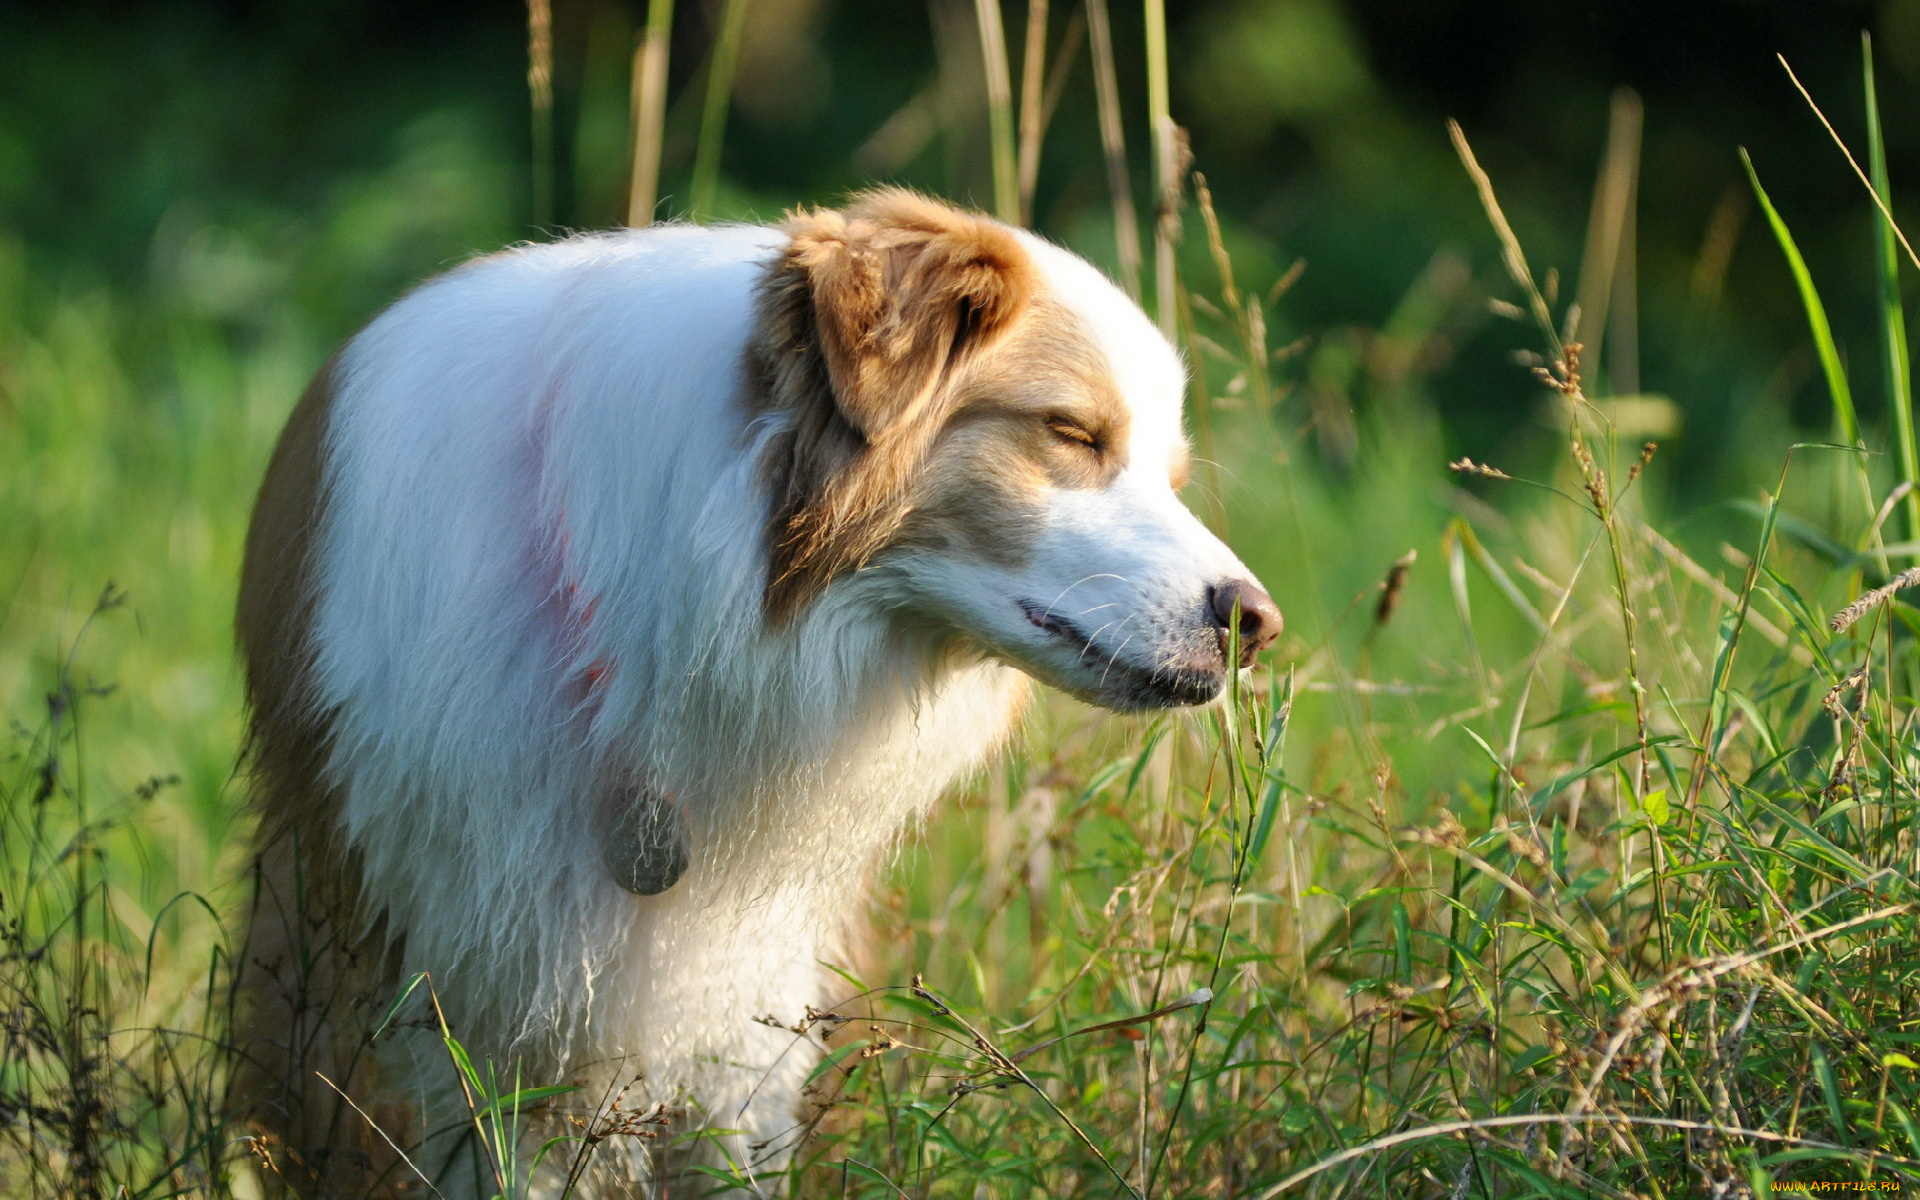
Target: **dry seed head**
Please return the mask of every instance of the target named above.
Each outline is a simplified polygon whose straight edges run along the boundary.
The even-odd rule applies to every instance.
[[[1571,451],[1581,471],[1585,489],[1593,503],[1597,514],[1604,518],[1609,514],[1607,481],[1604,471],[1599,468],[1585,442],[1579,435],[1577,418],[1573,425],[1573,435],[1571,443]]]
[[[1434,826],[1414,830],[1414,836],[1417,841],[1428,845],[1457,848],[1466,844],[1468,840],[1465,828],[1451,810],[1442,809]]]
[[[862,1059],[867,1059],[883,1055],[901,1044],[887,1031],[876,1023],[868,1027],[872,1036],[868,1045],[862,1048],[858,1055]]]
[[[1864,697],[1869,684],[1869,671],[1866,664],[1862,664],[1827,691],[1821,705],[1830,714],[1837,719],[1843,716],[1843,706],[1846,693],[1853,691]]]
[[[1286,361],[1302,352],[1312,344],[1312,335],[1303,335],[1284,345],[1273,350],[1270,357],[1272,362],[1276,364]]]
[[[1265,302],[1269,306],[1276,304],[1281,297],[1292,288],[1305,270],[1306,262],[1305,258],[1297,258],[1268,291]]]
[[[1657,449],[1657,443],[1649,441],[1644,444],[1638,461],[1630,467],[1628,477],[1629,484],[1635,481],[1650,462]]]
[[[1504,834],[1510,851],[1544,872],[1550,870],[1550,860],[1544,848],[1522,829],[1511,824],[1503,824],[1500,831]]]
[[[1375,613],[1375,627],[1384,625],[1391,617],[1397,605],[1412,565],[1417,558],[1417,550],[1410,550],[1392,565],[1382,584],[1382,594]]]
[[[1514,478],[1503,471],[1488,465],[1475,463],[1468,457],[1463,456],[1460,460],[1448,464],[1448,469],[1457,473],[1475,475],[1491,479],[1508,480]]]
[[[1564,344],[1561,356],[1547,365],[1533,368],[1535,375],[1548,387],[1572,399],[1583,399],[1579,363],[1580,354],[1584,347],[1579,343],[1569,342]]]
[[[1854,770],[1843,762],[1836,770],[1832,778],[1820,793],[1823,801],[1829,806],[1856,798],[1858,793],[1854,783]]]
[[[1606,514],[1608,507],[1607,484],[1605,472],[1592,465],[1590,457],[1588,457],[1586,464],[1590,472],[1586,481],[1586,489],[1597,511],[1602,514]]]
[[[1920,567],[1914,567],[1901,572],[1883,586],[1866,593],[1833,617],[1830,623],[1830,630],[1836,634],[1843,632],[1874,606],[1889,600],[1897,591],[1920,584]]]

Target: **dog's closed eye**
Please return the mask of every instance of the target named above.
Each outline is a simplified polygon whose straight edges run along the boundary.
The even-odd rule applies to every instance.
[[[1056,415],[1045,418],[1044,423],[1048,429],[1063,441],[1070,442],[1097,451],[1103,449],[1102,441],[1098,435],[1072,418]]]

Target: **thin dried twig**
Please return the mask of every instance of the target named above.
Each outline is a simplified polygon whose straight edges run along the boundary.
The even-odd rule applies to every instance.
[[[400,1158],[426,1185],[435,1196],[444,1198],[433,1182],[393,1140],[381,1126],[342,1089],[331,1079],[323,1073],[315,1071],[315,1075],[332,1090],[337,1093]]]
[[[1401,1131],[1345,1150],[1306,1167],[1259,1193],[1254,1200],[1274,1200],[1300,1183],[1336,1167],[1393,1147],[1423,1140],[1483,1130],[1501,1128],[1603,1123],[1694,1131],[1851,1155],[1859,1153],[1835,1144],[1769,1131],[1684,1119],[1596,1113],[1582,1119],[1554,1113],[1528,1114],[1488,1117],[1438,1123]],[[1920,1160],[1885,1154],[1881,1161],[1920,1168]]]
[[[1856,175],[1867,189],[1872,199],[1915,266],[1920,268],[1920,258],[1895,220],[1886,202],[1857,162],[1847,146],[1795,73],[1783,54],[1776,56],[1792,82],[1841,151]]]

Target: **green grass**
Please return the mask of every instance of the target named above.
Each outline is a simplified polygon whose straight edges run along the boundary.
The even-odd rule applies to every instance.
[[[1290,624],[1268,667],[1217,711],[1121,721],[1058,699],[1039,707],[1022,746],[905,842],[875,898],[876,960],[803,1035],[830,1047],[814,1091],[829,1108],[780,1186],[802,1196],[1694,1196],[1766,1192],[1769,1180],[1920,1180],[1920,946],[1912,592],[1880,597],[1838,633],[1828,619],[1913,561],[1883,533],[1896,483],[1911,471],[1910,424],[1863,429],[1812,278],[1770,204],[1787,289],[1805,303],[1843,436],[1871,451],[1777,440],[1729,448],[1779,480],[1761,497],[1728,497],[1741,535],[1726,546],[1655,503],[1664,460],[1615,427],[1613,399],[1580,378],[1563,305],[1529,270],[1516,238],[1467,230],[1482,271],[1441,254],[1380,329],[1338,330],[1276,355],[1267,331],[1297,328],[1282,269],[1242,250],[1230,218],[1190,208],[1186,243],[1157,255],[1195,378],[1192,426],[1205,463],[1189,498],[1275,590]],[[424,206],[480,245],[500,223],[457,129],[434,128],[386,175],[361,181],[303,227],[198,230],[172,249],[146,289],[47,285],[0,241],[0,706],[13,721],[0,761],[1,1180],[10,1195],[251,1195],[256,1164],[225,1100],[231,961],[245,906],[239,698],[227,617],[250,494],[280,420],[340,329],[293,315],[314,274],[441,261],[408,217]],[[1424,365],[1490,293],[1515,300],[1512,346],[1532,350],[1566,450],[1528,481],[1449,462]],[[1876,298],[1888,355],[1905,358],[1890,228],[1877,226],[1853,273],[1820,285]],[[510,1065],[466,1063],[451,1030],[449,1071],[463,1071],[489,1145],[521,1101]],[[701,151],[703,207],[714,193],[717,142]]]

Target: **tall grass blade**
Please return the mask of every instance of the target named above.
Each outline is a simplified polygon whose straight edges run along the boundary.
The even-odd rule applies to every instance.
[[[1266,779],[1266,787],[1250,833],[1245,855],[1245,864],[1250,868],[1260,864],[1280,812],[1286,789],[1283,761],[1286,737],[1291,718],[1294,698],[1294,673],[1290,668],[1276,703],[1273,718],[1267,731],[1263,768]]]
[[[531,161],[533,200],[532,210],[535,225],[544,228],[554,221],[554,182],[552,60],[552,23],[551,0],[528,0],[528,83],[531,106],[532,132]]]
[[[1849,1127],[1839,1085],[1830,1059],[1821,1046],[1817,1042],[1810,1048],[1814,1069],[1826,1106],[1828,1118],[1837,1134],[1844,1140],[1848,1137]]]
[[[1610,314],[1616,316],[1615,326],[1624,325],[1629,315],[1610,313],[1618,284],[1631,284],[1630,279],[1622,279],[1634,252],[1629,237],[1641,146],[1644,111],[1637,94],[1623,87],[1614,96],[1606,148],[1595,184],[1576,295],[1580,314],[1571,339],[1583,345],[1583,360],[1592,363],[1600,362]],[[1615,390],[1625,393],[1638,389],[1614,375]]]
[[[1869,144],[1869,167],[1872,187],[1881,202],[1876,207],[1876,264],[1880,295],[1879,313],[1890,410],[1901,482],[1920,485],[1920,453],[1917,449],[1912,409],[1911,363],[1899,282],[1899,261],[1893,223],[1887,211],[1891,197],[1883,135],[1879,114],[1870,35],[1862,34],[1863,83]],[[1920,539],[1920,486],[1909,490],[1903,505],[1907,540]]]
[[[1639,258],[1637,234],[1638,216],[1638,193],[1641,171],[1641,150],[1638,123],[1641,105],[1638,96],[1628,90],[1629,104],[1636,124],[1632,156],[1627,167],[1626,193],[1611,303],[1611,348],[1604,361],[1610,391],[1618,395],[1637,395],[1640,391],[1637,269]]]
[[[1041,143],[1044,132],[1046,100],[1046,51],[1049,5],[1048,0],[1029,0],[1027,29],[1023,49],[1023,66],[1020,96],[1018,161],[1017,170],[1019,215],[1023,225],[1031,223],[1033,194],[1037,179]]]
[[[1155,167],[1156,204],[1155,241],[1156,315],[1162,332],[1172,341],[1176,335],[1177,317],[1174,249],[1179,233],[1179,197],[1182,169],[1179,132],[1170,115],[1167,39],[1164,0],[1145,0],[1146,36],[1150,124]]]
[[[1564,358],[1564,351],[1547,302],[1534,279],[1520,243],[1497,198],[1489,175],[1479,163],[1459,123],[1449,119],[1448,126],[1450,138],[1462,163],[1475,183],[1476,189],[1501,246],[1503,263],[1512,279],[1522,290],[1528,301],[1528,310],[1548,344],[1551,357],[1557,360]]]
[[[480,1106],[487,1090],[465,1047],[456,1039],[446,1018],[431,979],[427,981],[428,996],[443,1043],[451,1061],[465,1106],[468,1111],[478,1144],[484,1153],[486,1164],[494,1179],[497,1195],[504,1196],[507,1190],[505,1171],[493,1143],[484,1127]]]
[[[1741,148],[1740,157],[1756,197],[1786,258],[1807,317],[1809,327],[1830,393],[1841,440],[1850,445],[1859,444],[1860,436],[1856,410],[1823,304],[1804,260],[1787,226],[1762,185],[1746,150]]]
[[[999,0],[975,0],[987,91],[995,215],[1008,224],[1021,224],[1021,219],[1009,61]]]
[[[627,225],[636,228],[651,224],[657,202],[666,110],[666,95],[673,0],[649,0],[648,23],[635,50],[632,79],[632,156]]]
[[[1711,673],[1708,678],[1708,712],[1698,738],[1695,769],[1688,785],[1686,808],[1691,810],[1698,799],[1708,775],[1707,767],[1718,741],[1727,704],[1734,663],[1742,634],[1747,626],[1758,579],[1772,545],[1781,516],[1781,504],[1794,452],[1805,444],[1790,446],[1773,491],[1768,495],[1758,545],[1748,562],[1730,619],[1725,620]],[[1761,191],[1763,206],[1767,203]]]
[[[726,0],[720,32],[711,56],[701,124],[689,196],[690,216],[697,221],[712,217],[726,125],[736,74],[745,20],[749,6],[748,0]]]
[[[1107,0],[1087,0],[1086,10],[1095,79],[1100,131],[1107,172],[1116,243],[1116,259],[1123,289],[1136,301],[1140,300],[1141,259],[1137,213],[1134,204],[1128,166]]]

